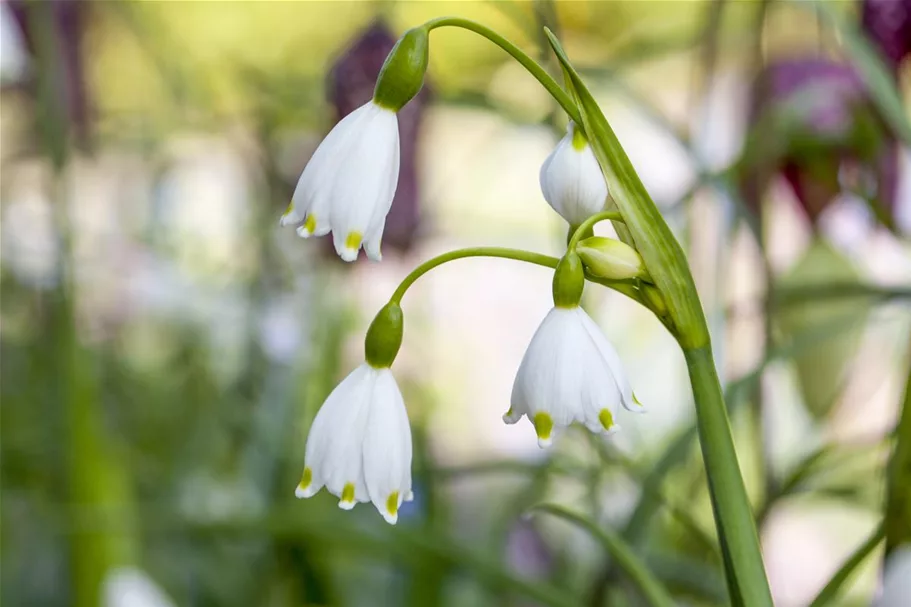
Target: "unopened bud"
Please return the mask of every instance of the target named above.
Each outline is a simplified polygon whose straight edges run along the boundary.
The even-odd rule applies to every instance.
[[[424,27],[417,27],[409,30],[400,38],[387,57],[378,77],[373,98],[374,102],[383,107],[397,112],[421,90],[429,58],[429,33]]]
[[[578,243],[575,249],[587,270],[596,277],[614,280],[623,280],[637,278],[648,279],[648,273],[641,257],[636,250],[621,241],[603,237],[594,236],[582,240]]]

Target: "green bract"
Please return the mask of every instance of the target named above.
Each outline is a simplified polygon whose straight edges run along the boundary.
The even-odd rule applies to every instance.
[[[577,307],[580,301],[584,286],[584,272],[581,258],[575,253],[570,250],[560,261],[555,270],[552,284],[554,305],[563,308],[572,308]]]
[[[603,237],[594,236],[580,240],[575,249],[588,271],[593,275],[602,278],[617,280],[640,278],[650,280],[641,257],[631,246],[617,240]]]
[[[383,107],[397,112],[414,97],[418,94],[422,87],[428,63],[429,36],[427,28],[420,27],[409,30],[401,37],[387,57],[378,77],[373,98],[374,102]]]
[[[376,368],[383,368],[390,367],[396,356],[401,345],[403,334],[403,313],[400,306],[394,302],[389,302],[378,313],[369,327],[365,340],[365,360],[372,366]]]

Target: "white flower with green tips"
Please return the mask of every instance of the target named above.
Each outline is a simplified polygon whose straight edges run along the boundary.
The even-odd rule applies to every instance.
[[[632,411],[642,412],[643,408],[633,394],[617,353],[598,327],[581,307],[558,307],[550,311],[535,333],[522,360],[514,383],[510,408],[502,418],[508,424],[514,424],[524,415],[534,424],[540,448],[548,447],[559,431],[575,422],[585,425],[590,431],[601,434],[610,434],[620,429],[615,420],[619,404]]]
[[[540,170],[540,185],[545,199],[552,208],[573,226],[579,225],[590,216],[603,210],[608,193],[608,188],[600,167],[588,142],[580,131],[570,121],[566,134],[545,161]]]
[[[301,237],[322,236],[332,231],[336,252],[344,260],[350,262],[356,259],[362,245],[369,259],[381,261],[380,246],[386,219],[392,204],[398,182],[400,155],[397,113],[371,100],[347,116],[336,125],[317,148],[300,177],[288,209],[281,219],[281,225],[298,225],[297,232]]]
[[[359,502],[372,502],[387,522],[395,525],[402,502],[411,500],[411,471],[412,449],[410,425],[401,393],[389,368],[376,368],[365,362],[347,376],[331,393],[317,414],[307,440],[304,472],[294,494],[300,498],[311,497],[323,487],[340,498],[339,507],[349,511]]]

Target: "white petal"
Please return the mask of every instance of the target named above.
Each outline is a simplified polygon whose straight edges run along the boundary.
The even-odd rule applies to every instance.
[[[575,422],[581,422],[594,432],[609,434],[619,429],[616,423],[616,412],[621,400],[621,391],[607,362],[599,349],[598,338],[610,347],[595,325],[580,308],[566,309],[554,308],[548,314],[534,335],[522,361],[513,387],[512,408],[503,419],[508,423],[515,423],[524,413],[535,426],[540,447],[547,446],[561,429]],[[598,331],[598,336],[592,336],[591,327]]]
[[[575,125],[569,123],[567,133],[541,168],[540,178],[542,191],[547,202],[572,225],[577,225],[593,214],[603,209],[608,192],[606,182],[591,148],[587,143],[581,151],[574,148],[572,140]]]
[[[548,314],[535,333],[522,361],[514,383],[512,403],[514,408],[513,415],[503,418],[508,421],[523,413],[535,424],[539,445],[543,447],[550,444],[555,430],[583,419],[582,402],[577,394],[581,380],[577,349],[572,345],[579,342],[580,328],[571,310],[554,308]]]
[[[297,183],[289,210],[282,219],[282,225],[296,224],[304,220],[309,213],[314,213],[317,226],[328,225],[328,217],[320,217],[326,213],[313,208],[315,201],[325,197],[322,194],[332,181],[334,174],[343,158],[345,148],[349,145],[350,141],[357,136],[358,126],[364,119],[369,109],[368,103],[345,116],[329,133],[317,147],[303,171]],[[315,232],[306,229],[307,234]]]
[[[552,163],[554,158],[565,143],[567,139],[565,135],[558,143],[554,150],[548,156],[543,163],[539,172],[539,182],[542,193],[545,199],[557,213],[563,216],[562,206],[556,206],[561,203],[554,194],[551,188],[552,180],[549,173],[549,168]]]
[[[389,368],[378,370],[371,402],[370,413],[363,449],[365,480],[370,499],[387,522],[394,524],[397,520],[398,510],[404,500],[411,492],[411,473],[412,447],[410,426],[402,396]]]
[[[369,400],[376,377],[375,369],[364,363],[349,374],[333,391],[322,406],[315,419],[308,438],[305,464],[312,472],[311,486],[318,487],[324,484],[330,492],[337,496],[351,498],[343,500],[340,506],[346,509],[353,507],[355,501],[367,501],[368,497],[363,477],[362,446],[369,409]],[[354,488],[353,495],[346,495],[346,487],[349,483]],[[305,496],[312,491],[309,487],[301,487],[301,494]]]
[[[580,307],[583,325],[597,347],[608,366],[613,377],[619,388],[623,407],[632,412],[645,413],[645,408],[635,398],[628,378],[623,369],[622,363],[618,354],[594,321]]]
[[[335,236],[334,240],[337,251],[343,259],[350,260],[356,257],[358,249],[366,236],[373,235],[380,221],[384,221],[392,202],[398,181],[399,155],[398,122],[395,113],[373,105],[368,119],[362,123],[358,138],[352,142],[346,152],[345,162],[335,175],[330,198],[330,223]]]
[[[342,260],[348,262],[352,262],[357,259],[362,241],[360,236],[351,231],[340,229],[336,226],[333,226],[333,243],[337,253]]]
[[[384,229],[384,222],[382,222],[376,230],[366,238],[364,245],[364,249],[369,259],[377,262],[382,261],[382,255],[380,250],[382,237]]]

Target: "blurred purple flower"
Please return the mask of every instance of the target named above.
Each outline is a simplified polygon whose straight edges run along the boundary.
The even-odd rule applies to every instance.
[[[877,215],[882,221],[892,221],[898,187],[899,143],[877,112],[860,77],[851,66],[819,58],[783,60],[767,66],[755,82],[750,118],[751,129],[741,167],[740,182],[745,201],[756,212],[769,181],[777,174],[782,175],[792,188],[798,200],[814,224],[821,213],[840,192],[847,190],[857,193],[879,207]],[[911,0],[864,0],[861,9],[862,27],[897,76],[899,64],[911,51]]]
[[[899,156],[898,144],[871,102],[862,80],[850,66],[818,58],[781,61],[767,66],[757,79],[749,117],[751,129],[744,154],[741,175],[741,186],[746,203],[756,212],[769,181],[778,173],[786,179],[811,221],[815,222],[819,215],[840,192],[849,189],[882,206],[882,217],[890,217],[895,202]]]
[[[332,66],[328,79],[328,93],[339,120],[372,98],[377,78],[388,53],[393,49],[397,39],[382,21],[376,21],[358,36],[352,45]],[[416,170],[416,142],[425,106],[430,96],[426,84],[419,94],[397,113],[400,137],[400,173],[398,186],[383,234],[383,244],[399,250],[407,250],[414,241],[419,222],[419,192]]]
[[[880,48],[884,56],[896,71],[900,63],[911,51],[911,0],[863,0],[861,11],[861,20],[863,29],[867,34]]]

